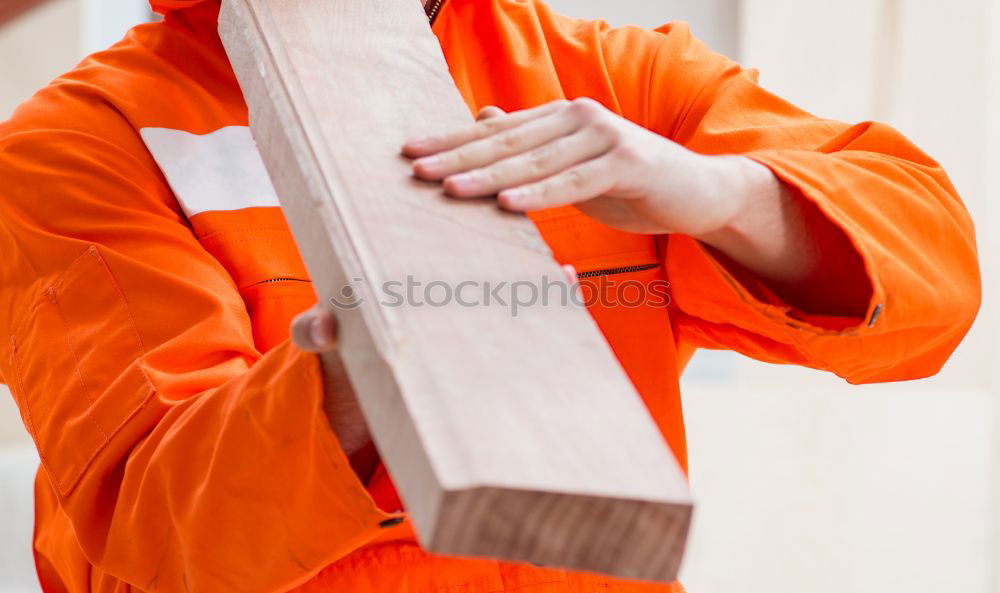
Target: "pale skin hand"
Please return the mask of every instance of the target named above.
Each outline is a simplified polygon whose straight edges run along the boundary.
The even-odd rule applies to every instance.
[[[741,156],[709,156],[698,154],[626,120],[589,98],[572,101],[557,101],[531,109],[507,114],[494,107],[486,108],[474,125],[440,135],[410,140],[403,148],[403,154],[416,159],[412,165],[416,177],[441,182],[449,195],[461,199],[495,196],[502,208],[520,212],[573,204],[591,218],[625,231],[649,234],[683,233],[710,245],[767,281],[780,285],[795,285],[815,273],[819,253],[808,233],[801,208],[792,198],[791,192],[764,166]]]

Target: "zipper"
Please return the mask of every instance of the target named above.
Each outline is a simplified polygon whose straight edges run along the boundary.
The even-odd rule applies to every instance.
[[[629,266],[581,272],[577,274],[577,278],[588,278],[638,272],[650,270],[659,267],[657,263],[648,264],[634,265]]]
[[[282,282],[309,282],[308,280],[304,280],[299,278],[285,277],[277,277],[275,278],[267,279],[254,284],[252,286]]]
[[[439,12],[446,0],[431,0],[426,6],[426,13],[429,21],[432,26],[436,19]]]

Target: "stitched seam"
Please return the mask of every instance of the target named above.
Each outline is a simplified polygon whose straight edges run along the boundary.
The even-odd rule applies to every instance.
[[[12,330],[12,335],[16,335],[20,334],[28,322],[33,316],[39,307],[46,302],[47,291],[51,288],[58,288],[65,282],[65,278],[75,267],[78,261],[82,258],[89,255],[89,249],[76,257],[56,279],[44,289],[36,295],[27,312],[21,319],[16,328]]]
[[[716,266],[723,278],[747,307],[758,312],[776,325],[782,325],[798,330],[803,330],[813,335],[834,337],[847,336],[855,336],[859,333],[857,327],[850,328],[843,330],[830,330],[788,317],[782,309],[766,302],[761,306],[755,304],[755,302],[747,298],[746,289],[735,279],[718,263],[713,260],[712,264]],[[802,344],[794,334],[790,334],[783,328],[784,335],[788,338],[790,343],[802,348]]]
[[[647,129],[651,129],[650,114],[651,113],[652,97],[654,91],[653,76],[659,63],[662,51],[669,39],[669,35],[663,35],[655,50],[646,75],[647,86],[643,109],[643,127]]]
[[[214,245],[205,245],[206,250],[213,247],[227,247],[230,245],[239,245],[243,243],[258,243],[262,245],[268,245],[279,242],[278,241],[264,237],[248,237],[245,239],[238,239],[234,241],[227,241],[223,243],[218,243]]]
[[[260,237],[249,237],[247,238],[229,241],[224,241],[226,242],[219,244],[226,246],[253,242],[263,244],[269,244],[277,242],[276,240],[268,238]]]
[[[123,291],[115,276],[106,262],[100,254],[98,249],[94,247],[94,256],[102,266],[110,279],[120,299],[138,348],[138,355],[133,360],[133,364],[150,391],[140,404],[120,422],[111,432],[111,437],[116,434],[140,411],[145,408],[157,391],[140,363],[142,358],[147,353],[138,330],[135,320]],[[103,447],[94,453],[87,465],[94,459]]]
[[[642,261],[636,263],[660,263],[655,255],[655,250],[652,254],[649,249],[641,249],[639,250],[617,251],[612,251],[587,257],[575,258],[576,260],[581,262],[613,260],[617,258],[621,258],[627,256],[643,256]]]
[[[102,452],[108,443],[107,442],[96,448],[93,452],[81,466],[79,470],[71,477],[70,484],[76,485],[83,475],[93,462],[96,457]],[[143,409],[144,409],[155,393],[155,389],[151,389],[144,399],[116,428],[112,433],[112,435],[116,434],[123,426]],[[60,486],[60,493],[64,496],[68,494],[68,490]],[[146,379],[147,384],[150,382]],[[145,374],[141,373],[145,377]]]
[[[764,304],[763,307],[758,307],[747,298],[746,289],[734,278],[728,272],[722,265],[713,258],[710,258],[710,263],[715,266],[723,278],[746,306],[752,310],[756,310],[764,317],[773,323],[787,339],[788,344],[799,350],[804,360],[815,364],[823,368],[833,368],[823,357],[819,357],[812,349],[808,348],[795,332],[789,332],[789,326],[794,330],[803,330],[815,335],[836,336],[857,336],[857,330],[834,331],[826,330],[791,319],[781,310],[770,304]]]
[[[533,587],[556,584],[565,584],[569,581],[565,579],[560,579],[558,580],[551,580],[534,583],[530,583],[512,587],[506,587],[489,591],[488,593],[502,593],[521,590]]]
[[[19,390],[23,399],[23,405],[29,432],[34,440],[40,461],[45,467],[48,474],[55,484],[59,492],[63,494],[64,490],[59,474],[55,472],[48,460],[40,441],[32,417],[28,394],[24,387],[20,363],[20,359],[17,353],[16,339],[12,337],[13,346],[12,355],[14,366],[14,370]]]
[[[536,225],[541,229],[548,231],[564,230],[578,228],[588,226],[601,226],[597,222],[590,219],[583,219],[575,220],[572,218],[568,217],[566,221],[558,219],[554,219],[562,224],[548,224],[544,221],[538,221],[540,222]]]
[[[33,318],[37,310],[44,302],[43,296],[45,295],[43,290],[35,299],[31,304],[29,308],[16,327],[11,334],[15,336],[21,334],[29,319]]]
[[[96,246],[92,246],[92,252],[93,256],[104,269],[110,279],[118,295],[130,324],[132,332],[139,350],[139,356],[146,355],[146,351],[130,308],[123,291],[117,280]]]
[[[580,210],[557,214],[552,213],[542,210],[543,211],[534,211],[529,214],[530,219],[537,224],[550,221],[564,220],[570,218],[587,218]]]
[[[287,231],[287,229],[280,227],[251,227],[249,228],[240,228],[214,232],[198,238],[201,241],[207,241],[227,235],[251,232],[258,232],[262,231],[271,232],[276,232]]]
[[[116,434],[134,417],[143,409],[147,406],[152,397],[157,393],[156,389],[152,384],[139,364],[139,358],[133,362],[144,382],[149,388],[149,392],[139,405],[118,424],[111,432],[112,437]],[[99,452],[100,450],[91,457],[91,462]]]
[[[15,373],[19,391],[24,399],[24,405],[29,429],[34,435],[34,424],[31,418],[30,408],[27,404],[27,394],[24,388],[19,357],[17,353],[17,347],[15,339],[12,337],[12,351],[11,356],[12,366]]]
[[[82,374],[80,361],[76,352],[71,338],[69,325],[66,320],[59,307],[55,297],[54,291],[50,291],[50,296],[52,303],[54,309],[63,326],[67,346],[74,360],[74,368],[83,392],[89,404],[87,411],[87,415],[100,432],[104,439],[104,445],[109,441],[109,437],[97,421],[93,414],[94,401],[87,387]]]

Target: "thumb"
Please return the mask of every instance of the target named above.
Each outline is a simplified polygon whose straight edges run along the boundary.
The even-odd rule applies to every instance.
[[[490,105],[485,107],[480,110],[477,116],[477,121],[481,121],[506,115],[506,112],[502,109],[498,107]]]
[[[335,316],[332,312],[321,307],[317,306],[299,315],[293,320],[291,328],[291,335],[293,343],[304,351],[318,353],[332,351],[337,347],[337,325]]]

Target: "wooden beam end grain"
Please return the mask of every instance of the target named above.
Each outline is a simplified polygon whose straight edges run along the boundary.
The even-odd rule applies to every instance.
[[[562,568],[615,575],[624,578],[669,583],[677,579],[691,522],[693,506],[688,498],[664,502],[621,499],[561,492],[547,492],[495,487],[479,487],[447,492],[444,497],[434,534],[420,538],[426,548],[437,553],[506,559]]]

